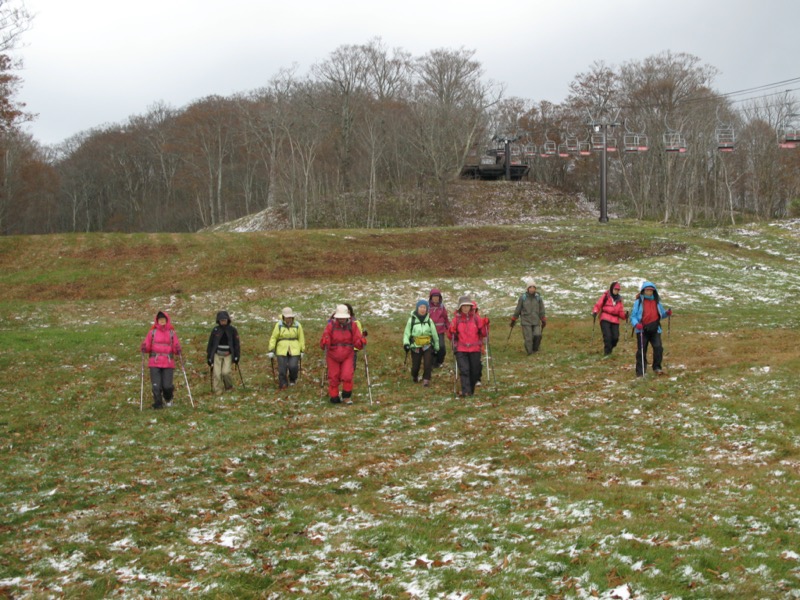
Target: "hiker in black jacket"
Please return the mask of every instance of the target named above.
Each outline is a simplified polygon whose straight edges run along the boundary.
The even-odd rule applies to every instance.
[[[238,364],[240,357],[240,342],[238,333],[236,328],[232,326],[229,314],[224,310],[218,312],[216,318],[217,326],[212,330],[207,347],[207,363],[212,369],[212,391],[217,396],[222,396],[223,390],[227,391],[233,388],[233,379],[231,375],[232,364]]]

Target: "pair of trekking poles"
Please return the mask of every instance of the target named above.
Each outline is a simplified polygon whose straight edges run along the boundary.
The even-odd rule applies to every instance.
[[[141,353],[141,379],[140,402],[140,411],[143,411],[144,383],[145,371],[145,353]],[[180,361],[181,369],[186,385],[192,408],[195,408],[192,395],[181,354],[178,355]]]
[[[484,345],[485,349],[482,359],[485,358],[487,379],[492,385],[497,386],[495,369],[494,368],[493,360],[491,356],[489,339],[490,337],[487,332]],[[456,355],[455,346],[456,342],[455,337],[451,340],[451,349],[454,359],[454,397],[458,399],[459,389],[461,387],[459,373],[458,360]]]

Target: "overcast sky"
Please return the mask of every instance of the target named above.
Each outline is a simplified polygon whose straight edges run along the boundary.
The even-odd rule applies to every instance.
[[[388,48],[401,47],[416,57],[438,48],[473,49],[488,78],[506,84],[506,95],[558,103],[567,97],[569,82],[599,59],[614,67],[668,50],[693,54],[722,72],[715,81],[718,92],[731,92],[800,77],[797,28],[800,23],[800,0],[405,0],[135,0],[25,0],[35,18],[16,54],[24,60],[19,98],[37,117],[28,130],[42,144],[55,144],[79,132],[105,124],[125,122],[129,116],[143,113],[158,100],[179,108],[212,93],[225,96],[262,87],[281,69],[296,64],[301,75],[343,44],[361,44],[379,36]]]

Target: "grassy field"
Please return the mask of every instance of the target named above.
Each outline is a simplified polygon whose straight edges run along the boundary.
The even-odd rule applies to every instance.
[[[0,238],[0,330],[5,347],[0,356],[0,478],[0,597],[27,598],[500,598],[800,598],[800,442],[798,313],[800,222],[777,223],[726,229],[683,229],[621,221],[572,220],[541,225],[403,231],[332,231],[175,235],[78,235]],[[431,389],[416,387],[403,363],[401,331],[416,299],[438,286],[451,306],[461,293],[471,293],[492,321],[491,351],[495,374],[469,401],[454,399],[452,368],[436,371]],[[599,330],[592,329],[591,306],[612,280],[620,280],[628,306],[642,279],[654,280],[674,316],[664,339],[667,376],[634,378],[635,344],[626,331],[612,358],[603,360]],[[351,302],[368,332],[373,403],[369,402],[363,361],[359,361],[354,406],[330,405],[320,384],[322,357],[317,345],[326,317],[343,301]],[[195,409],[179,372],[173,409],[140,412],[140,343],[158,309],[170,312],[182,342]],[[242,338],[242,385],[221,400],[212,400],[204,352],[218,309],[229,310]],[[309,342],[298,387],[278,393],[265,353],[273,323],[286,304],[298,312]],[[527,276],[535,277],[549,314],[541,353],[527,358],[518,329],[509,334],[508,321]]]

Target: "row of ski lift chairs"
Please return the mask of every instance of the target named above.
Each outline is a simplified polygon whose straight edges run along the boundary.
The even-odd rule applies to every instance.
[[[587,140],[579,140],[578,138],[569,136],[563,143],[559,144],[552,140],[547,140],[540,146],[533,144],[527,144],[524,148],[525,157],[532,158],[538,156],[542,158],[558,157],[565,158],[572,156],[589,156],[593,152],[602,151],[604,146],[603,134],[594,134]],[[623,151],[628,153],[643,152],[649,150],[648,136],[644,134],[630,134],[626,133],[623,137]],[[618,152],[617,138],[610,136],[605,136],[605,146],[607,152]]]
[[[540,148],[533,144],[526,145],[524,152],[526,157],[535,157],[548,158],[556,156],[564,158],[572,156],[588,156],[595,152],[603,150],[604,138],[603,134],[593,134],[589,140],[581,141],[572,137],[567,137],[564,143],[558,144],[554,141],[548,139]],[[638,133],[624,133],[622,140],[622,150],[626,153],[637,153],[649,151],[649,139],[646,134]],[[682,154],[687,152],[687,144],[686,139],[681,132],[669,131],[664,133],[662,138],[666,152]],[[732,152],[735,147],[735,134],[733,128],[728,126],[718,128],[715,135],[718,150],[722,152]],[[618,151],[617,137],[605,136],[606,151],[614,153]],[[785,141],[790,144],[800,144],[800,130],[794,130],[787,136]]]

